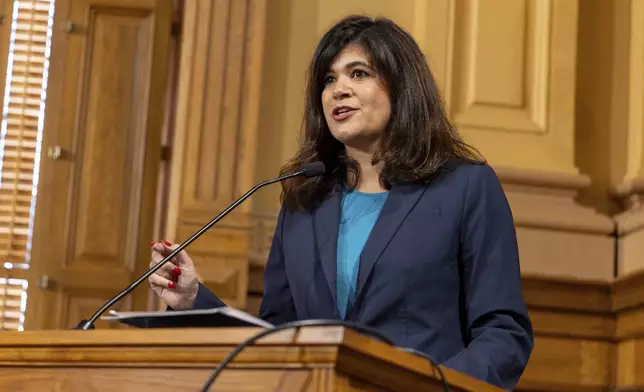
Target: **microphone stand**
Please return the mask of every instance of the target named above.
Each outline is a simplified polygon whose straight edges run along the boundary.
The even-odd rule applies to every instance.
[[[107,302],[88,319],[81,320],[73,329],[84,330],[95,329],[94,323],[104,312],[131,292],[160,268],[208,230],[250,196],[262,187],[287,179],[303,175],[308,175],[306,167],[299,171],[262,182],[256,185],[198,231],[166,257],[150,269],[124,290],[119,293]]]

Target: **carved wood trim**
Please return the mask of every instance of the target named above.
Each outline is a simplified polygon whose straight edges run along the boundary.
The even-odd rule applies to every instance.
[[[567,311],[575,311],[584,313],[607,314],[612,313],[611,286],[609,282],[556,277],[524,274],[522,280],[525,299],[529,307],[546,310]]]
[[[263,41],[266,6],[266,0],[192,0],[186,2],[181,40],[182,46],[175,135],[167,228],[168,238],[171,242],[182,242],[249,189],[254,181],[255,157],[263,49]],[[192,245],[203,283],[218,292],[228,305],[243,308],[246,302],[248,267],[248,252],[252,235],[248,215],[252,203],[244,203]]]
[[[612,307],[615,312],[619,312],[624,310],[643,307],[644,305],[644,271],[639,272],[616,278],[611,287],[612,303]]]

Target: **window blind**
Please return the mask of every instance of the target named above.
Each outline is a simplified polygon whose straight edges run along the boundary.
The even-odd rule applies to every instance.
[[[8,58],[3,111],[0,138],[0,261],[2,265],[0,280],[0,330],[22,330],[27,296],[26,270],[29,266],[32,231],[37,192],[39,160],[46,93],[49,59],[55,0],[14,0],[11,22],[11,39]]]

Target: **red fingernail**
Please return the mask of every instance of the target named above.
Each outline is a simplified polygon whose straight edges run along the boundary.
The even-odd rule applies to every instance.
[[[174,289],[176,288],[176,283],[172,282],[169,282],[168,285],[169,288]]]
[[[157,243],[155,241],[151,241],[150,244],[151,247],[155,245]]]
[[[179,275],[181,275],[181,270],[177,267],[176,267],[173,269],[173,273],[178,276]]]
[[[163,242],[166,246],[170,247],[172,244],[169,242],[165,240],[163,240]]]

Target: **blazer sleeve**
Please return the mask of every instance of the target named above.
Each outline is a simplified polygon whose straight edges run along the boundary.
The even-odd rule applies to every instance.
[[[278,216],[276,228],[274,233],[267,263],[265,268],[264,277],[264,294],[260,306],[259,317],[268,322],[275,325],[296,320],[296,314],[293,299],[288,282],[285,269],[282,246],[283,230],[285,215],[283,207]],[[223,306],[226,306],[218,297],[204,286],[200,284],[193,308],[198,309],[205,309]]]
[[[196,298],[192,309],[209,309],[213,308],[226,306],[226,304],[200,282]]]
[[[466,348],[447,360],[444,365],[509,390],[513,389],[521,376],[532,351],[534,340],[532,326],[523,297],[516,234],[509,204],[493,168],[487,165],[475,165],[470,170],[462,218],[460,263],[462,300],[465,325],[463,329],[467,344]]]

